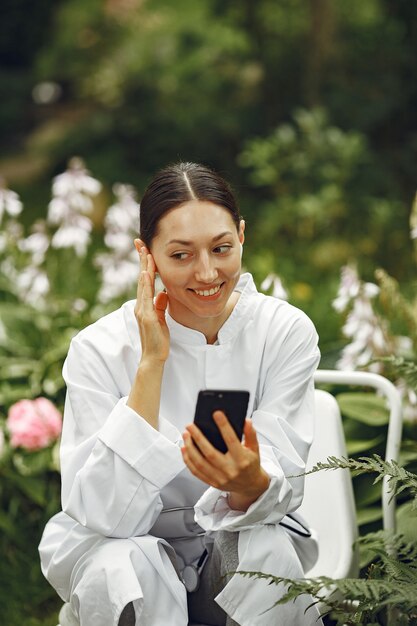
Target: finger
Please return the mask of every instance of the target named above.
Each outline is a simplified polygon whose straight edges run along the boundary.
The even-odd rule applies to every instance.
[[[244,428],[244,447],[248,448],[259,455],[259,445],[255,428],[253,426],[252,420],[246,418]]]
[[[154,313],[154,304],[153,300],[154,296],[154,291],[151,278],[147,271],[141,272],[142,282],[142,295],[141,299],[144,313]]]
[[[193,423],[186,427],[188,432],[206,460],[212,465],[220,466],[224,464],[224,454],[218,451],[209,441],[204,435],[198,427]]]
[[[165,312],[167,307],[168,301],[168,296],[166,292],[162,292],[158,293],[155,299],[155,307],[156,313],[160,322],[165,322]]]
[[[135,238],[134,241],[134,245],[138,253],[140,253],[140,251],[144,246],[146,249],[146,243],[142,240],[139,238]]]
[[[222,477],[222,474],[215,469],[196,446],[190,433],[186,431],[183,435],[184,445],[182,452],[184,460],[192,473],[208,484],[219,484]]]
[[[141,271],[139,274],[137,286],[136,300],[135,311],[137,312],[139,306],[142,300],[143,284],[143,274]]]
[[[135,246],[138,252],[140,268],[140,271],[138,279],[137,290],[137,305],[141,302],[142,297],[143,285],[143,281],[142,272],[146,270],[145,256],[144,251],[147,249],[143,246],[144,245],[140,246],[140,240],[135,240]]]
[[[152,283],[154,286],[156,268],[154,260],[152,254],[151,254],[147,252],[146,255],[146,268],[145,268],[148,272],[151,278]]]
[[[212,476],[200,471],[194,463],[190,459],[188,455],[185,447],[181,449],[183,459],[185,464],[188,468],[191,473],[197,478],[208,485],[215,486],[218,484],[213,484]]]
[[[155,273],[156,271],[156,265],[152,254],[147,250],[147,255],[146,253],[147,259],[148,272],[149,271]]]
[[[146,255],[147,251],[146,247],[140,239],[135,239],[135,247],[137,251],[139,258],[140,267],[141,271],[147,270],[146,269],[146,264],[144,258],[144,254]]]
[[[158,311],[159,310],[165,311],[168,303],[168,294],[164,291],[158,293],[155,299],[155,307]]]
[[[213,418],[216,424],[219,429],[229,451],[234,456],[241,454],[242,450],[242,446],[240,441],[235,431],[231,425],[224,412],[220,411],[215,411],[213,414]]]

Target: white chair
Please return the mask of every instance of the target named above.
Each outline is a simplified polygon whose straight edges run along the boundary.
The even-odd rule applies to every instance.
[[[319,549],[319,556],[315,565],[305,575],[309,577],[324,576],[339,578],[358,576],[358,561],[356,552],[351,547],[358,534],[356,518],[356,510],[349,470],[336,470],[324,470],[306,476],[305,495],[300,511],[318,535]],[[382,393],[388,401],[390,413],[385,456],[385,461],[398,460],[402,428],[401,397],[392,383],[380,375],[362,372],[347,372],[328,370],[317,370],[315,377],[315,384],[337,384],[372,387]],[[316,427],[314,441],[309,454],[307,469],[311,469],[318,461],[325,461],[330,456],[347,457],[345,440],[339,407],[334,397],[326,391],[316,390]],[[391,498],[387,480],[383,480],[382,487],[383,529],[395,531],[395,498]]]

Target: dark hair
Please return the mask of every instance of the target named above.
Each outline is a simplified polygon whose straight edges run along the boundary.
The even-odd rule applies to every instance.
[[[241,218],[235,197],[229,184],[220,175],[203,165],[187,162],[179,162],[179,163],[168,166],[158,172],[146,189],[140,204],[140,237],[148,247],[157,233],[158,224],[161,218],[169,211],[191,200],[198,200],[207,201],[223,207],[230,213],[238,231]]]

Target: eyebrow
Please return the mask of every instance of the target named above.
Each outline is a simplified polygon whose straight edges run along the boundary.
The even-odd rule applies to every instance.
[[[190,245],[193,243],[190,241],[183,240],[177,239],[173,239],[168,242],[167,241],[166,247],[172,244],[186,245]],[[233,235],[234,234],[230,231],[225,231],[216,236],[212,238],[212,242],[216,242],[224,237],[229,235]]]

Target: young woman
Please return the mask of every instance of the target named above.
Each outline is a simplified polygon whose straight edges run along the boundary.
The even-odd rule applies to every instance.
[[[61,612],[61,623],[88,626],[186,626],[190,621],[213,625],[311,625],[319,623],[317,611],[306,597],[267,611],[285,590],[261,581],[225,574],[238,570],[255,570],[291,578],[301,577],[315,559],[315,542],[294,513],[303,498],[303,472],[313,433],[313,375],[319,359],[316,329],[303,313],[287,303],[258,293],[250,274],[240,274],[245,225],[228,184],[220,176],[200,164],[180,163],[160,171],[146,190],[140,208],[140,238],[135,241],[141,268],[136,298],[79,333],[72,342],[64,368],[67,392],[61,451],[63,510],[48,523],[40,547],[43,573],[67,604]],[[226,455],[216,450],[193,423],[197,394],[202,389],[246,389],[251,393],[243,443],[237,438],[223,411],[215,412],[214,419],[228,448]],[[155,272],[166,288],[155,296]]]

